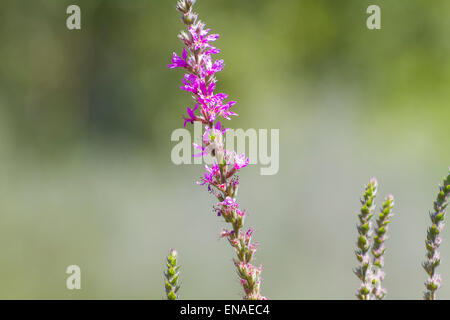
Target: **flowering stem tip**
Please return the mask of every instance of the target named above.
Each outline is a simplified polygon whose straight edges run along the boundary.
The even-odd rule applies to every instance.
[[[426,247],[426,259],[422,264],[428,276],[428,278],[425,283],[426,290],[424,294],[424,300],[436,300],[436,292],[439,288],[441,284],[441,276],[435,272],[440,263],[440,254],[438,250],[441,242],[440,234],[444,228],[446,212],[446,208],[448,204],[450,191],[450,168],[447,177],[443,179],[443,183],[439,188],[437,198],[434,202],[433,212],[429,214],[432,224],[428,229],[425,243]]]
[[[177,265],[177,250],[171,249],[167,258],[167,264],[166,262],[167,269],[165,273],[164,272],[165,278],[165,287],[166,295],[168,300],[177,300],[178,298],[177,293],[180,287],[179,280],[179,272],[180,266]]]

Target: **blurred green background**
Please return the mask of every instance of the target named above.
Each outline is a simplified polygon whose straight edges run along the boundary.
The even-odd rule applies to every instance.
[[[34,0],[2,0],[0,15],[0,266],[0,299],[44,299],[163,299],[163,274],[165,257],[171,247],[177,248],[182,269],[181,299],[238,299],[242,293],[232,263],[233,252],[225,240],[218,238],[224,223],[212,212],[213,198],[195,182],[204,170],[200,165],[174,165],[170,160],[172,130],[179,128],[191,97],[178,89],[183,72],[166,69],[173,51],[180,53],[182,45],[176,37],[183,26],[175,9],[175,0],[88,0],[78,1]],[[450,1],[399,0],[395,1],[329,0],[275,1],[198,0],[195,11],[221,37],[216,43],[227,66],[219,75],[218,89],[238,101],[235,111],[241,115],[228,124],[233,128],[280,128],[280,171],[275,176],[260,176],[258,164],[242,170],[239,200],[249,213],[246,224],[256,228],[255,240],[261,243],[256,262],[264,264],[262,293],[272,299],[352,299],[359,282],[351,270],[357,265],[354,254],[359,196],[371,176],[377,176],[380,186],[377,204],[390,192],[397,198],[385,262],[387,298],[421,299],[425,274],[421,267],[429,210],[450,164],[450,40]],[[450,228],[443,233],[440,297],[450,299]],[[68,291],[65,286],[67,265],[78,264],[82,271],[82,290]],[[66,27],[66,7],[78,3],[82,13],[82,30],[70,32]],[[366,8],[371,4],[381,5],[382,30],[371,31],[366,28]]]

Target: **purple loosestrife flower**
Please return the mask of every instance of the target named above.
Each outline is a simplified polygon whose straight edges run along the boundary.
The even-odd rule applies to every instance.
[[[188,107],[187,108],[187,113],[189,117],[189,118],[184,117],[184,127],[186,127],[186,125],[188,122],[192,124],[193,124],[194,121],[197,121],[197,118],[194,112],[198,109],[198,104],[196,104],[196,106],[192,109]]]
[[[448,204],[450,191],[450,168],[447,176],[443,181],[442,186],[439,187],[439,192],[437,198],[434,202],[434,212],[429,213],[432,224],[428,229],[425,243],[427,252],[426,255],[426,259],[423,264],[424,269],[429,276],[425,283],[426,291],[424,294],[424,299],[429,300],[436,300],[436,292],[439,288],[441,284],[441,276],[435,272],[440,263],[440,254],[438,250],[441,242],[440,234],[444,227],[444,222],[446,215],[446,208]]]
[[[188,65],[187,61],[186,61],[188,53],[187,52],[185,48],[183,48],[183,52],[182,57],[180,57],[175,53],[173,53],[172,62],[172,64],[169,64],[168,67],[172,69],[175,68],[180,67],[184,67],[185,69]]]
[[[247,166],[249,162],[249,160],[246,156],[245,158],[245,154],[238,155],[236,154],[234,158],[234,167],[236,170],[240,170],[242,168]]]
[[[177,293],[180,287],[179,282],[179,272],[180,266],[177,265],[177,250],[171,249],[167,258],[167,264],[166,262],[167,269],[165,273],[165,285],[166,295],[168,300],[177,300],[178,298]]]
[[[392,209],[394,205],[394,198],[392,195],[388,195],[385,200],[380,210],[379,216],[377,220],[377,227],[373,239],[372,251],[373,259],[373,277],[372,281],[373,287],[372,292],[375,299],[380,300],[384,297],[386,293],[385,289],[381,287],[381,283],[384,278],[384,274],[383,270],[384,264],[384,253],[386,249],[383,243],[387,240],[386,234],[388,230],[388,225],[392,216]]]
[[[227,129],[220,123],[219,118],[230,120],[232,116],[238,116],[232,109],[236,101],[224,101],[229,97],[223,93],[215,93],[216,85],[215,74],[223,70],[224,66],[224,60],[213,60],[212,55],[221,52],[210,44],[220,37],[216,34],[210,34],[210,29],[205,29],[205,24],[197,19],[197,14],[191,10],[195,0],[180,0],[177,4],[177,9],[182,15],[181,19],[188,27],[188,32],[181,32],[179,38],[186,46],[181,57],[174,53],[169,68],[181,68],[186,72],[182,80],[183,85],[179,88],[191,93],[195,104],[194,108],[187,107],[187,117],[184,117],[184,127],[187,123],[200,122],[205,126],[202,145],[193,144],[195,148],[201,150],[196,156],[211,155],[214,159],[214,163],[211,167],[205,166],[205,172],[198,184],[207,185],[208,189],[218,200],[214,208],[218,215],[223,217],[225,221],[231,225],[232,230],[224,230],[221,236],[226,238],[234,249],[236,254],[234,261],[241,284],[244,290],[244,299],[266,299],[260,293],[261,278],[260,276],[262,268],[253,266],[251,262],[258,245],[250,243],[254,229],[242,230],[247,211],[240,209],[236,199],[239,182],[237,174],[239,170],[247,166],[250,160],[243,154],[238,155],[233,151],[229,151],[224,148],[224,134]]]
[[[371,242],[370,238],[372,231],[371,220],[375,206],[374,201],[377,190],[377,182],[375,178],[372,178],[366,186],[363,196],[361,200],[362,205],[360,213],[358,216],[360,224],[357,227],[358,234],[356,256],[359,263],[358,267],[354,271],[357,276],[361,281],[361,284],[356,293],[356,296],[361,300],[368,300],[371,298],[370,294],[373,290],[372,283],[372,270],[370,255]]]

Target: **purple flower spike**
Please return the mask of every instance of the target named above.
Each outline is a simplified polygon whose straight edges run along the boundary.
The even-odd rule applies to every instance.
[[[240,209],[236,199],[239,183],[237,172],[248,165],[249,160],[244,154],[236,155],[234,151],[229,151],[224,148],[224,134],[228,128],[223,127],[219,119],[221,117],[228,120],[233,116],[238,116],[235,112],[230,110],[237,101],[224,101],[229,97],[224,93],[215,93],[217,80],[214,75],[224,69],[224,60],[213,60],[212,55],[217,54],[221,51],[210,44],[219,38],[219,34],[209,34],[210,29],[205,29],[205,24],[197,20],[197,14],[192,11],[194,0],[179,0],[177,7],[182,16],[182,20],[188,27],[188,32],[181,32],[179,38],[186,46],[181,57],[174,54],[169,68],[183,67],[187,71],[182,80],[182,85],[180,89],[190,92],[195,102],[195,108],[187,108],[187,117],[183,117],[184,124],[200,121],[206,126],[202,141],[202,145],[192,144],[201,152],[193,156],[211,155],[215,161],[211,167],[205,166],[204,175],[197,184],[206,185],[209,192],[218,199],[218,203],[214,207],[214,211],[233,227],[229,231],[222,232],[222,237],[226,238],[237,254],[233,260],[237,269],[239,278],[244,290],[244,299],[257,300],[267,299],[260,294],[261,277],[260,279],[261,267],[257,268],[250,263],[258,245],[251,243],[252,229],[246,232],[242,231],[246,211]]]

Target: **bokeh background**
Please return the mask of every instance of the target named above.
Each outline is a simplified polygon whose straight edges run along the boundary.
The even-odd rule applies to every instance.
[[[182,45],[175,36],[183,27],[174,8],[175,0],[81,0],[8,0],[1,3],[0,26],[0,299],[163,299],[163,275],[165,256],[171,247],[177,248],[182,269],[181,299],[238,299],[242,293],[231,260],[233,253],[226,241],[218,238],[224,223],[212,212],[213,198],[195,182],[202,173],[202,165],[174,165],[170,159],[172,130],[182,126],[182,117],[191,97],[178,89],[182,71],[166,69],[173,51],[181,52]],[[219,75],[218,89],[238,101],[235,111],[241,115],[230,123],[230,128],[280,128],[280,170],[276,176],[260,176],[258,164],[242,170],[239,200],[249,213],[246,224],[254,227],[260,247],[256,262],[264,264],[262,293],[272,299],[352,299],[359,282],[351,270],[357,265],[354,254],[357,216],[363,185],[374,175],[380,183],[378,203],[389,193],[393,193],[397,202],[387,245],[385,286],[391,299],[421,299],[426,277],[421,267],[428,217],[438,187],[450,164],[450,40],[450,1],[399,0],[395,1],[335,0],[271,1],[199,0],[195,9],[220,38],[216,43],[227,66]],[[443,232],[440,298],[450,298],[450,229]],[[78,3],[82,12],[82,30],[69,32],[66,27],[66,7]],[[82,271],[82,289],[70,291],[65,288],[67,265],[78,264]],[[381,5],[382,30],[371,31],[366,28],[366,8],[371,4]]]

